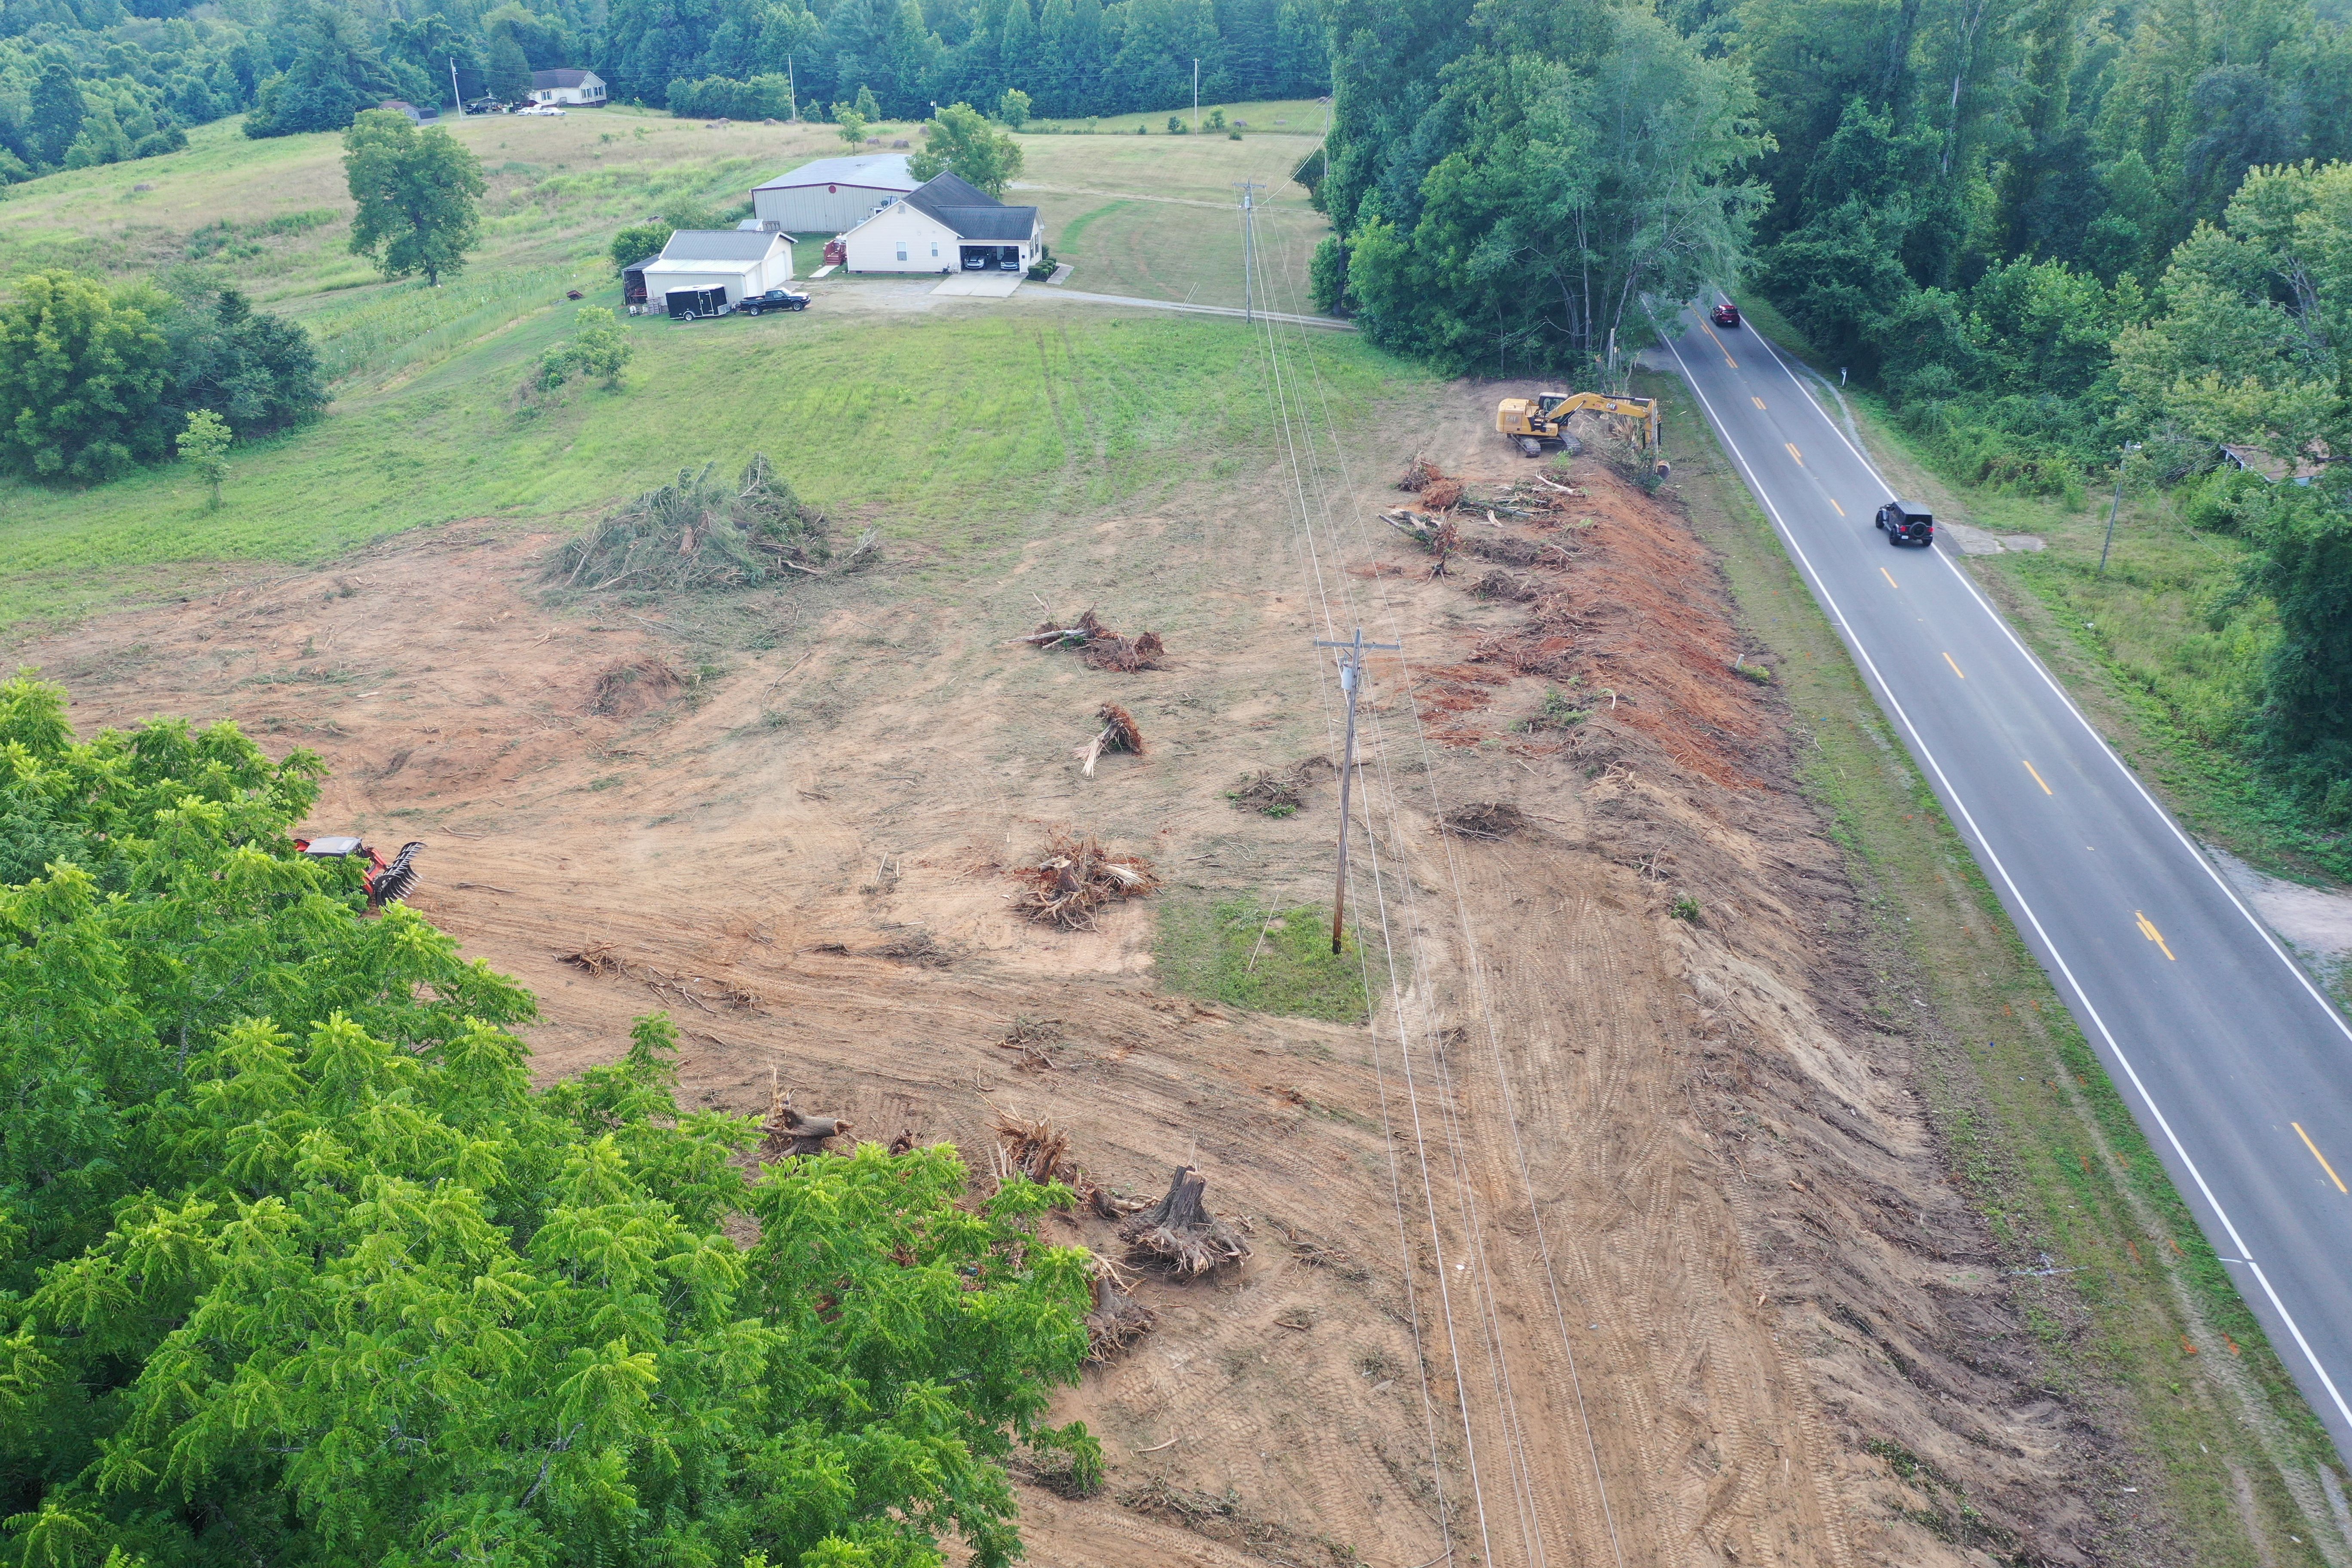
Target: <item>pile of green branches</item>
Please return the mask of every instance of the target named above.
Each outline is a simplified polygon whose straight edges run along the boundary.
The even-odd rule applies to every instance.
[[[579,593],[711,591],[762,586],[794,575],[821,576],[835,559],[825,516],[804,504],[763,455],[754,454],[731,487],[714,478],[715,462],[680,471],[675,481],[642,494],[620,508],[591,532],[562,546],[550,562],[543,577],[562,590]],[[875,548],[870,531],[841,563],[845,568],[863,564]]]

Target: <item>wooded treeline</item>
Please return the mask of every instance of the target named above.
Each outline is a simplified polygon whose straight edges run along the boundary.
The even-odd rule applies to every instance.
[[[2080,500],[2134,445],[2130,470],[2158,486],[2186,486],[2190,513],[2260,543],[2243,584],[2210,606],[2217,622],[2254,609],[2268,621],[2256,693],[2211,738],[2263,760],[2330,828],[2352,827],[2352,38],[2341,0],[1685,0],[1575,6],[1435,0],[1330,0],[1335,124],[1327,154],[1301,173],[1336,226],[1313,268],[1318,304],[1353,310],[1373,338],[1465,372],[1611,377],[1611,353],[1709,288],[1749,289],[1772,300],[1823,355],[1882,394],[1899,421],[1957,479]],[[2222,467],[2223,442],[2254,447],[2267,479]]]
[[[253,136],[345,130],[356,113],[391,98],[446,109],[463,95],[520,100],[536,69],[586,66],[603,76],[614,99],[667,107],[675,84],[690,89],[682,110],[721,101],[739,116],[790,116],[796,88],[805,117],[866,90],[885,116],[919,119],[933,101],[995,105],[1008,88],[1026,91],[1039,115],[1076,117],[1169,110],[1192,103],[1196,58],[1204,103],[1314,95],[1328,89],[1324,30],[1313,0],[439,0],[390,8],[315,0],[0,0],[0,182],[177,150],[189,127],[243,111]]]

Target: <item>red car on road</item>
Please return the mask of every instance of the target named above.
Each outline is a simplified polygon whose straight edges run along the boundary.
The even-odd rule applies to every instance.
[[[1716,325],[1727,328],[1738,328],[1741,323],[1741,319],[1737,306],[1727,298],[1722,298],[1710,313],[1711,319]]]

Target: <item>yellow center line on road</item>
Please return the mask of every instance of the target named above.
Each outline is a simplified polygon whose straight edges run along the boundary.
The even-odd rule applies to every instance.
[[[1891,587],[1895,587],[1899,591],[1899,584],[1892,577],[1891,574],[1883,565],[1880,569],[1882,574],[1889,583]]]
[[[1727,365],[1738,369],[1738,363],[1709,324],[1703,320],[1699,323],[1725,357]]]
[[[1756,408],[1762,411],[1767,406],[1763,399],[1751,394],[1751,401]]]
[[[1842,507],[1834,498],[1831,498],[1831,503],[1833,508],[1842,518],[1845,516]]]
[[[1965,674],[1960,668],[1948,652],[1942,653],[1948,664],[1960,679],[1965,679]]]
[[[2316,1147],[2307,1132],[2296,1122],[2290,1122],[2294,1129],[2341,1193],[2352,1192]]]
[[[2045,795],[2053,795],[2054,793],[2030,761],[2021,759],[2026,769]]]
[[[2145,937],[2157,944],[2169,961],[2177,962],[2158,928],[2140,911],[2135,910],[2137,921]]]
[[[1795,461],[1801,467],[1803,461],[1801,454],[1793,443],[1784,443],[1784,445]]]

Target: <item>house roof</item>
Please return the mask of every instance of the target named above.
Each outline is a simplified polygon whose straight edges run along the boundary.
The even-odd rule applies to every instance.
[[[659,252],[657,252],[623,268],[624,272],[640,272],[662,259]]]
[[[680,230],[674,232],[657,259],[669,262],[688,261],[720,261],[751,262],[764,258],[783,237],[777,233],[732,230]]]
[[[782,174],[755,190],[770,191],[827,184],[840,184],[907,193],[917,189],[919,184],[908,171],[908,153],[884,153],[822,158]]]
[[[593,79],[594,74],[583,69],[565,68],[556,69],[533,71],[530,84],[535,90],[581,87]]]
[[[1035,230],[1038,212],[1034,206],[1008,206],[950,172],[943,173],[903,198],[906,203],[952,230],[961,239],[1026,241]]]

